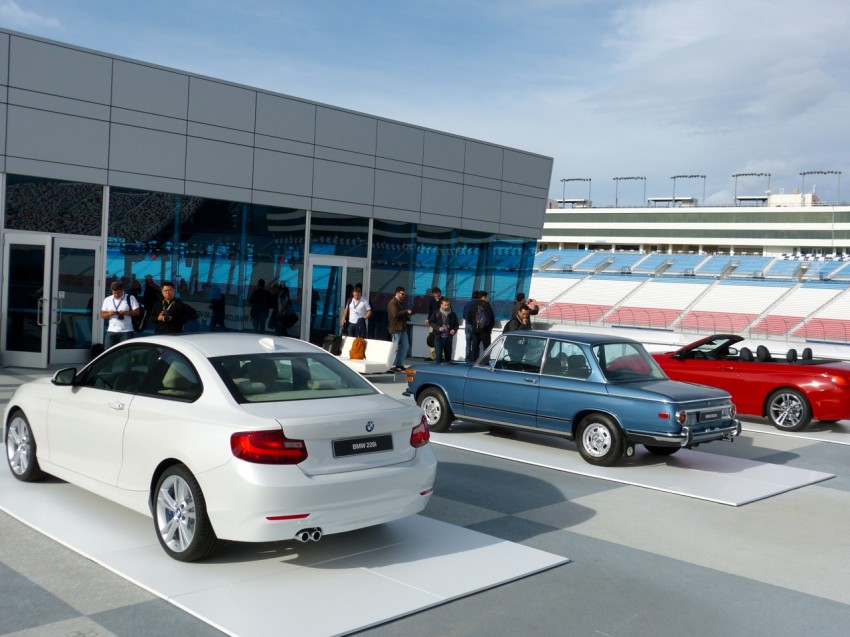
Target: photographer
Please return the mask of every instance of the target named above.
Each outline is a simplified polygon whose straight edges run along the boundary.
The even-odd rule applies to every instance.
[[[534,299],[530,299],[526,300],[525,294],[519,291],[516,295],[516,301],[513,307],[512,313],[512,317],[516,317],[519,313],[521,305],[527,305],[529,317],[537,315],[539,312],[539,307],[537,303]],[[529,320],[527,329],[531,329],[531,322]]]
[[[114,281],[111,285],[111,295],[104,300],[100,314],[102,319],[109,320],[105,342],[105,347],[109,348],[132,337],[134,330],[131,318],[140,315],[140,306],[134,297],[124,294],[124,287],[122,281]]]
[[[163,282],[161,289],[163,299],[155,304],[151,311],[151,315],[155,323],[155,334],[175,334],[182,333],[185,321],[197,319],[198,314],[195,309],[175,298],[175,289],[172,282]]]

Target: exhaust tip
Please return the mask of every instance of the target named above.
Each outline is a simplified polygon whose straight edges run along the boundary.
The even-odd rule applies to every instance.
[[[312,528],[308,529],[304,529],[295,534],[295,539],[298,541],[304,543],[312,541],[317,542],[322,538],[323,534],[322,530],[319,528]]]

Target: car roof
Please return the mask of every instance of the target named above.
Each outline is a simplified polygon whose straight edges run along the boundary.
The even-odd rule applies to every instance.
[[[127,344],[151,343],[173,348],[184,353],[195,352],[207,358],[232,355],[257,354],[266,354],[275,352],[298,353],[313,353],[324,351],[319,347],[296,338],[280,337],[250,333],[220,333],[213,333],[149,336],[140,337],[126,341]]]
[[[634,339],[610,334],[596,333],[572,332],[566,332],[551,330],[542,331],[540,330],[526,330],[520,331],[507,332],[503,335],[524,335],[562,339],[591,346],[603,343],[638,343]]]

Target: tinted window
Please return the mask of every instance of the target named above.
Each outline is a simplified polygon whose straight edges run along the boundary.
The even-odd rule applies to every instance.
[[[211,359],[211,363],[227,385],[236,400],[241,403],[252,402],[270,402],[356,396],[378,393],[363,378],[332,356],[323,353],[309,354],[282,354],[273,355],[251,354]]]

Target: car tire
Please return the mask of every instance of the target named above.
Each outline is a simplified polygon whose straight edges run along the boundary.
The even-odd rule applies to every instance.
[[[157,480],[153,500],[154,523],[157,537],[162,547],[169,556],[177,560],[187,562],[203,559],[210,556],[217,550],[219,543],[208,517],[204,496],[197,481],[187,467],[178,464],[167,468]]]
[[[453,419],[451,411],[446,398],[442,391],[436,388],[426,388],[419,396],[416,403],[423,409],[429,429],[433,432],[438,433],[446,432],[449,428]]]
[[[648,445],[644,445],[645,449],[654,455],[661,456],[669,456],[674,454],[681,449],[681,447],[673,446],[664,446]]]
[[[797,390],[788,388],[775,390],[768,398],[766,412],[769,422],[776,428],[783,431],[801,431],[809,425],[812,419],[811,407],[803,394]]]
[[[595,413],[587,416],[581,421],[578,430],[577,443],[579,452],[586,462],[599,466],[609,466],[618,461],[623,452],[624,438],[619,426],[613,418],[604,414]]]
[[[8,464],[13,475],[19,480],[25,482],[31,482],[39,480],[45,476],[40,468],[37,458],[37,446],[31,427],[24,413],[20,410],[15,410],[11,415],[6,430],[5,443]]]

